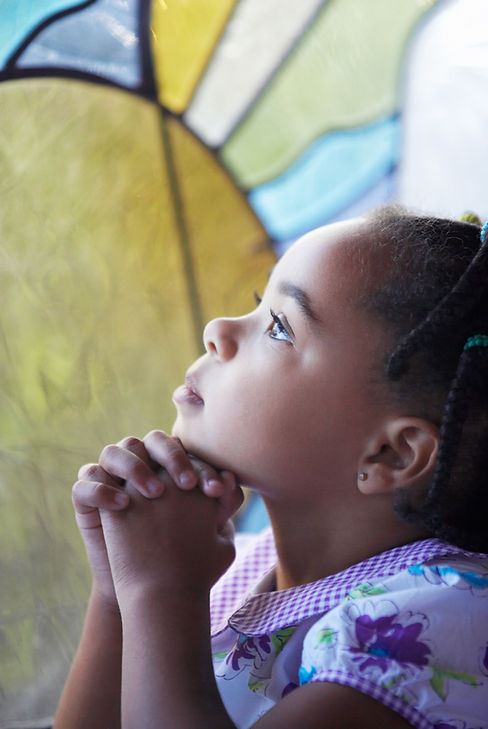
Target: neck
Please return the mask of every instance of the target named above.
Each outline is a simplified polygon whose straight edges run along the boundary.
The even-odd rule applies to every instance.
[[[357,502],[361,507],[351,514],[351,504],[346,504],[342,507],[322,511],[315,506],[298,508],[296,503],[290,507],[265,498],[265,502],[273,529],[278,557],[276,575],[277,589],[283,589],[311,582],[341,571],[374,555],[429,536],[425,531],[404,522],[393,511],[391,500],[384,497],[375,497],[375,503],[366,503],[372,499],[368,498]]]

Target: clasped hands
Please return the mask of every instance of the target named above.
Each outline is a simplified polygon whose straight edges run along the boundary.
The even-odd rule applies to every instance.
[[[118,610],[130,596],[143,594],[148,597],[177,593],[190,598],[204,596],[229,565],[234,557],[232,517],[242,503],[242,492],[230,471],[219,472],[203,461],[185,452],[180,442],[161,431],[151,431],[142,440],[131,437],[104,448],[97,464],[87,464],[80,469],[72,494],[77,523],[84,542],[93,576],[95,590],[108,606]]]

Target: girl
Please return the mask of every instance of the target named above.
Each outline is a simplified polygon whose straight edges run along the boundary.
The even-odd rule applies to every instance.
[[[374,728],[469,729],[488,727],[488,592],[487,469],[488,263],[486,233],[477,224],[419,217],[389,207],[364,218],[317,229],[294,244],[276,265],[259,306],[245,317],[210,321],[204,332],[206,354],[189,369],[185,382],[174,394],[177,415],[172,438],[158,431],[104,448],[98,464],[83,467],[73,491],[75,510],[93,573],[93,588],[82,639],[59,706],[55,729],[257,728],[322,729]],[[266,504],[272,528],[251,539],[228,570],[234,554],[228,520],[242,501],[236,481],[258,491]]]

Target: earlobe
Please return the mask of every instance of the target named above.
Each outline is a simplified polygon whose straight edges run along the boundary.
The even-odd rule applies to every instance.
[[[362,493],[367,494],[391,492],[399,488],[407,488],[427,483],[433,475],[439,446],[439,434],[437,426],[424,418],[402,417],[388,420],[368,442],[358,468],[358,488]]]

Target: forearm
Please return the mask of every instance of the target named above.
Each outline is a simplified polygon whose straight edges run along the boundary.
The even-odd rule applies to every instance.
[[[132,599],[122,611],[123,629],[122,729],[221,729],[236,729],[223,706],[215,681],[211,656],[208,601],[185,598],[180,595],[168,597],[139,595]]]
[[[120,729],[121,672],[122,650],[122,630],[120,616],[116,610],[111,607],[93,590],[89,602],[81,640],[60,700],[53,729]]]

